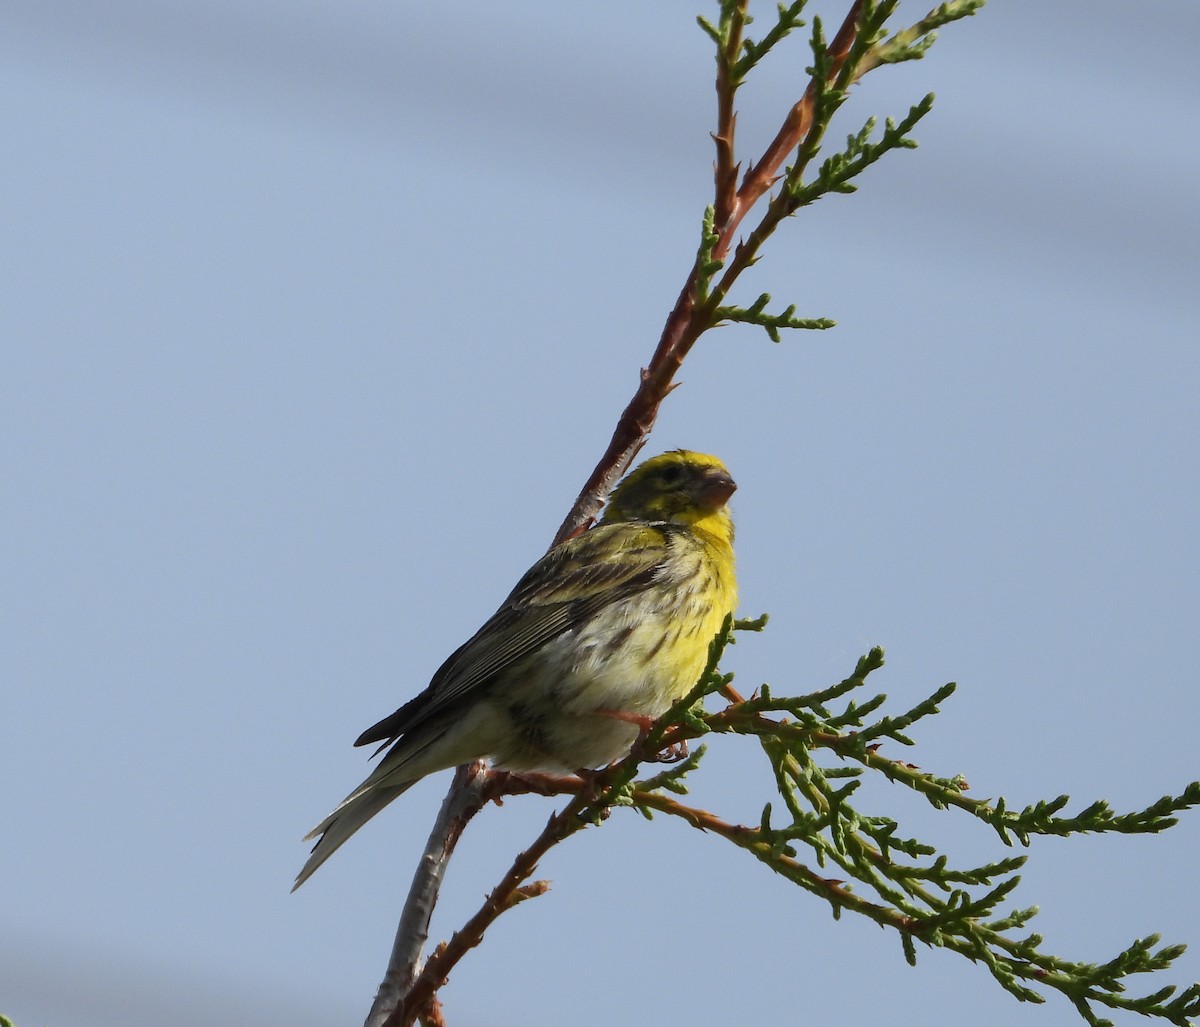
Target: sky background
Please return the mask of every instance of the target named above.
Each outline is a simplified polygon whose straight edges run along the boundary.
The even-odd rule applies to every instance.
[[[23,1027],[359,1024],[388,956],[400,903],[449,775],[425,781],[363,830],[295,896],[287,891],[308,850],[299,838],[367,773],[355,735],[415,693],[543,550],[604,446],[690,265],[711,186],[712,57],[692,2],[492,4],[235,0],[7,0],[0,15],[0,475],[0,634],[0,1009]],[[681,446],[719,454],[734,472],[743,614],[771,613],[768,632],[742,640],[725,661],[743,690],[808,691],[841,679],[870,645],[885,645],[889,664],[872,679],[900,712],[951,679],[961,688],[901,756],[1018,806],[1062,793],[1136,809],[1198,777],[1196,673],[1200,290],[1195,4],[1000,0],[948,30],[927,60],[871,74],[845,109],[834,139],[937,91],[916,151],[893,154],[862,177],[857,195],[832,197],[786,224],[738,299],[765,291],[839,327],[771,343],[760,331],[729,327],[704,338],[685,366],[646,452]],[[1021,1006],[966,960],[923,948],[910,970],[894,936],[829,910],[715,839],[620,812],[542,863],[554,890],[504,918],[443,991],[450,1024],[509,1027],[663,1022],[1053,1027],[1081,1022],[1063,998]],[[1038,904],[1048,952],[1098,962],[1148,932],[1200,945],[1200,812],[1163,837],[1038,839],[1012,907]],[[550,813],[550,801],[527,796],[477,818],[458,850],[433,928],[439,938],[462,922]],[[934,813],[896,787],[868,785],[859,809],[893,816],[966,866],[1009,854],[969,817]],[[694,783],[697,802],[753,823],[771,788],[759,753],[720,738]],[[803,35],[757,73],[738,103],[744,159],[763,146],[803,84]],[[1197,947],[1161,983],[1200,979]]]

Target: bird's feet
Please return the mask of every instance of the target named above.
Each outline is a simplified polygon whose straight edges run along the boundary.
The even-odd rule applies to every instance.
[[[644,715],[618,710],[601,709],[594,712],[599,715],[633,724],[638,727],[638,736],[630,751],[638,752],[644,749],[646,739],[655,723],[655,719]],[[649,762],[665,763],[669,764],[678,762],[688,757],[689,751],[686,739],[682,739],[670,743],[658,752],[651,754],[643,754],[642,758]]]
[[[680,739],[670,743],[653,757],[653,762],[672,764],[685,760],[689,754],[689,747],[686,739]]]

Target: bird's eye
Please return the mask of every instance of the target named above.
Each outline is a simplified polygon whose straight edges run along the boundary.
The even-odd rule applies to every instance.
[[[663,485],[670,487],[680,484],[684,475],[684,469],[681,465],[675,464],[670,464],[663,468],[660,473],[660,480]]]

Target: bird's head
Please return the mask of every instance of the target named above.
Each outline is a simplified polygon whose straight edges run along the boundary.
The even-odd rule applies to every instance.
[[[646,460],[626,476],[612,492],[602,520],[607,523],[635,520],[668,521],[713,529],[720,525],[722,534],[731,533],[731,523],[726,505],[736,488],[736,484],[723,463],[717,457],[684,450],[674,450]]]

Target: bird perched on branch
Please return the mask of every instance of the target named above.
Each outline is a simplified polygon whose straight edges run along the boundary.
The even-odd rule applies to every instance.
[[[293,888],[298,887],[363,824],[425,775],[487,757],[497,768],[522,772],[564,773],[603,766],[627,754],[640,733],[695,685],[706,664],[709,645],[736,604],[732,521],[726,504],[737,486],[723,464],[715,457],[678,449],[644,461],[614,489],[598,526],[553,548],[526,573],[494,615],[438,669],[425,691],[359,736],[356,746],[382,741],[386,754],[368,778],[305,838],[318,839]]]

